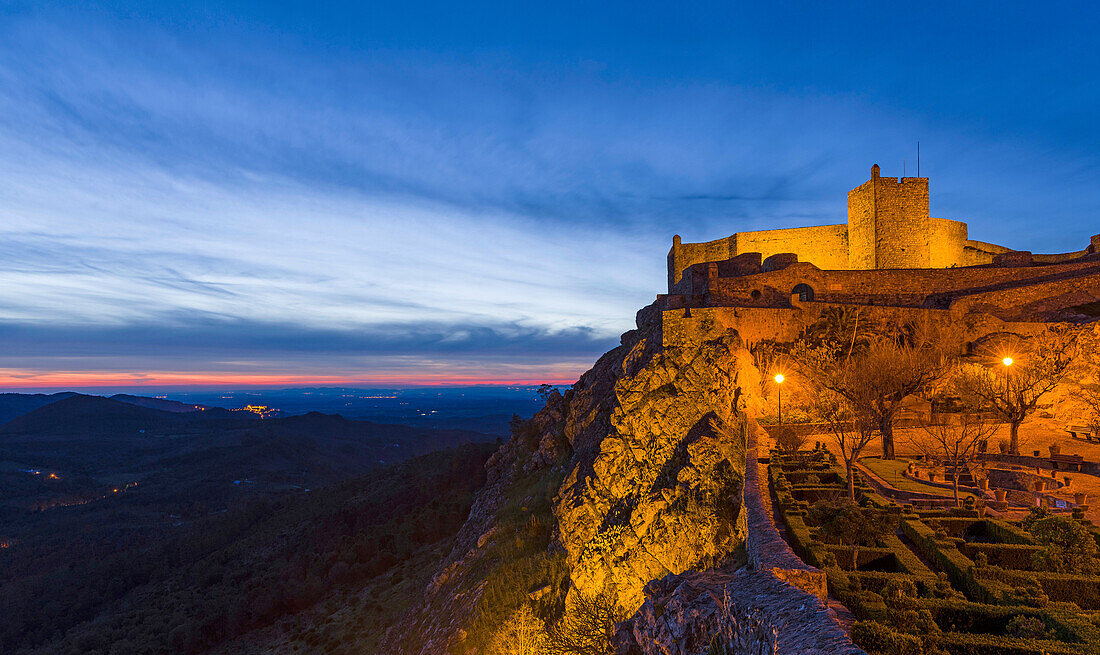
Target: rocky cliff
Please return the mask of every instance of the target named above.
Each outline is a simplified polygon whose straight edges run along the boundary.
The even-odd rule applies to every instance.
[[[480,493],[453,549],[404,622],[391,630],[386,640],[387,653],[486,653],[499,626],[521,605],[533,605],[538,618],[553,624],[574,594],[609,594],[631,614],[643,604],[643,587],[670,574],[707,568],[729,556],[744,542],[744,515],[740,504],[744,473],[745,419],[739,407],[742,389],[756,386],[756,370],[734,334],[686,347],[662,348],[660,314],[652,305],[639,312],[636,329],[623,335],[620,346],[607,353],[564,394],[552,393],[545,407],[526,423],[515,427],[513,438],[488,462],[489,482]]]

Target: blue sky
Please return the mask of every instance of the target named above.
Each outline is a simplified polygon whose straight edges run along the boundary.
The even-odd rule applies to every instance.
[[[264,382],[571,380],[632,327],[634,312],[663,289],[665,255],[674,232],[697,241],[748,229],[843,222],[846,190],[864,181],[873,162],[891,176],[911,168],[921,141],[921,174],[931,177],[932,215],[968,221],[972,238],[1043,252],[1079,250],[1100,227],[1097,11],[1090,3],[922,3],[893,13],[885,3],[557,3],[207,3],[7,3],[0,7],[0,379],[7,386],[250,380]]]

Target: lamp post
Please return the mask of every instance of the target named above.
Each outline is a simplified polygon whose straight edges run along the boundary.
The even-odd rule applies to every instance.
[[[1005,378],[1006,382],[1005,387],[1005,398],[1006,410],[1012,406],[1012,401],[1010,387],[1010,374],[1013,361],[1011,357],[1006,356],[1002,359],[1002,363],[1005,367]],[[1016,451],[1015,445],[1013,443],[1012,454],[1018,454]]]
[[[773,378],[777,384],[778,398],[778,423],[782,425],[782,397],[781,386],[785,378],[782,374],[778,374]]]

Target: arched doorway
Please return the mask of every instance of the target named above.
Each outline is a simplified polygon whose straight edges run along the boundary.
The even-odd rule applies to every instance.
[[[799,300],[805,302],[814,300],[814,289],[807,284],[803,283],[799,283],[792,289],[792,295],[798,294]]]

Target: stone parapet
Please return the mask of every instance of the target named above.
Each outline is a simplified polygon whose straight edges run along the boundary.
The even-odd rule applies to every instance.
[[[750,565],[754,570],[770,572],[778,578],[825,601],[828,595],[826,577],[824,572],[803,562],[793,551],[779,533],[770,514],[766,509],[767,481],[760,479],[756,451],[758,438],[763,430],[756,422],[749,419],[747,423],[745,488],[744,495],[744,505],[748,527],[745,546]]]

